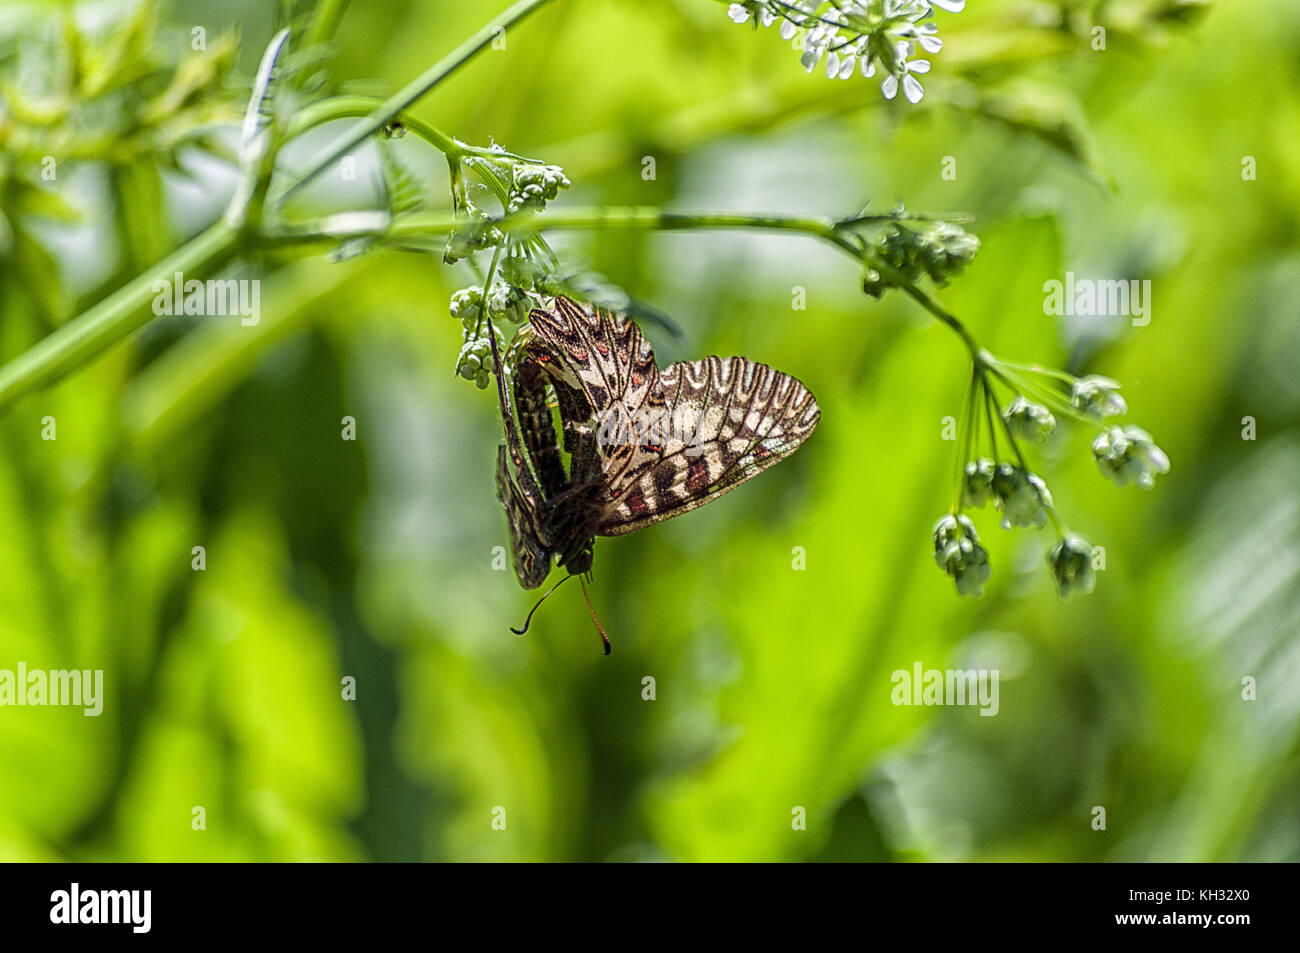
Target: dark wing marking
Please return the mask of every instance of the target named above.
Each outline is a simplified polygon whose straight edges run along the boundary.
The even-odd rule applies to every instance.
[[[635,323],[622,316],[598,309],[588,310],[568,298],[557,296],[552,310],[535,310],[530,313],[530,324],[553,356],[547,367],[548,373],[583,392],[592,408],[599,410],[617,401],[628,406],[638,406],[658,387],[658,374],[652,348]]]
[[[766,365],[738,357],[724,359],[712,355],[701,360],[671,364],[658,375],[668,426],[651,442],[620,449],[625,459],[605,468],[607,482],[597,499],[603,510],[597,533],[608,536],[625,534],[701,506],[737,486],[793,453],[815,429],[820,415],[816,400],[801,382]]]

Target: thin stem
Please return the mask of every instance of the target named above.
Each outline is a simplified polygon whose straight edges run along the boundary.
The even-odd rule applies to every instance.
[[[327,41],[333,37],[348,4],[348,0],[320,0],[313,13],[311,25],[306,36],[305,48],[309,48]]]
[[[308,130],[332,121],[350,118],[365,118],[371,116],[385,105],[384,101],[374,97],[350,95],[333,97],[306,107],[294,115],[286,128],[285,139],[291,141]],[[441,130],[408,114],[395,117],[413,133],[449,157],[457,157],[468,152],[469,148]]]
[[[335,140],[309,168],[301,174],[297,181],[277,197],[277,203],[281,204],[302,187],[322,173],[340,158],[360,145],[428,93],[492,42],[499,32],[514,25],[551,0],[520,0],[504,12],[485,25],[454,50],[384,102],[381,107]]]
[[[989,382],[985,373],[981,372],[981,376],[984,383],[985,403],[985,411],[992,444],[992,459],[996,465],[999,451],[996,429],[993,422],[994,410],[993,406],[995,399]]]
[[[1033,397],[1057,412],[1078,422],[1092,426],[1097,424],[1096,420],[1081,413],[1067,403],[1060,394],[1043,387],[1007,369],[1007,365],[1001,361],[989,365],[991,372],[1013,393]]]
[[[957,475],[955,496],[952,510],[954,514],[961,514],[964,494],[965,461],[969,456],[972,425],[974,417],[975,396],[979,375],[978,370],[973,368],[966,395],[961,422],[961,433],[959,437],[959,443],[962,447],[957,459]]]
[[[234,257],[238,248],[236,232],[222,219],[142,275],[53,332],[0,368],[0,409],[6,409],[19,397],[55,380],[97,356],[108,347],[149,322],[155,316],[148,305],[159,293],[154,286],[160,282],[171,284],[177,271],[192,277],[217,269]]]

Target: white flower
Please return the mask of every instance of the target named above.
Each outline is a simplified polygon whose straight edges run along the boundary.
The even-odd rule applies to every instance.
[[[929,0],[930,3],[948,12],[961,12],[964,8],[965,4],[965,0]]]
[[[780,28],[780,34],[783,39],[788,40],[792,39],[798,30],[798,26],[790,19],[784,19]]]
[[[896,75],[892,73],[884,78],[881,87],[884,98],[891,100],[895,98],[899,87],[900,75],[904,94],[908,101],[914,104],[922,99],[924,91],[920,83],[912,74],[924,74],[930,70],[931,64],[923,59],[909,62],[903,60],[900,74]]]
[[[932,23],[926,23],[917,28],[917,42],[927,53],[936,54],[943,48],[943,41],[937,35],[937,26]]]
[[[735,23],[740,24],[747,22],[750,14],[748,8],[739,3],[732,3],[728,9],[728,15]]]

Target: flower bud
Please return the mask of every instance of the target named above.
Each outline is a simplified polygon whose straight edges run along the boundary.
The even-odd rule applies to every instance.
[[[1013,434],[1017,437],[1035,445],[1042,444],[1055,429],[1056,423],[1054,416],[1045,406],[1028,401],[1024,396],[1018,395],[1004,412],[1003,416]]]
[[[990,574],[987,552],[979,545],[977,532],[972,522],[962,515],[948,514],[939,520],[933,531],[936,563],[952,577],[960,595],[982,596],[984,586]]]
[[[1150,489],[1153,485],[1155,475],[1169,473],[1171,463],[1166,455],[1143,429],[1133,425],[1121,427],[1112,427],[1102,432],[1093,442],[1092,449],[1101,473],[1122,486],[1132,482],[1145,489]]]
[[[1110,416],[1123,415],[1127,410],[1126,402],[1117,392],[1120,386],[1117,381],[1098,375],[1091,375],[1074,381],[1071,397],[1071,404],[1082,413],[1099,420]]]
[[[1052,497],[1045,484],[1039,477],[1019,467],[1004,463],[996,467],[992,480],[992,491],[1003,514],[1002,526],[1008,529],[1016,527],[1041,527],[1046,522],[1047,512],[1053,505]]]
[[[992,483],[995,470],[995,462],[987,458],[981,458],[977,461],[969,462],[964,467],[965,474],[963,488],[963,506],[982,508],[993,495]]]
[[[1067,534],[1048,555],[1047,560],[1060,596],[1068,600],[1075,592],[1088,593],[1093,590],[1095,583],[1095,576],[1092,564],[1091,546],[1086,540],[1074,534]]]

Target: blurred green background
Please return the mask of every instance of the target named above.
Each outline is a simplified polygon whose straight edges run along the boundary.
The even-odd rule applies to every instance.
[[[564,233],[553,242],[680,323],[680,340],[647,325],[660,361],[741,353],[799,376],[820,399],[822,424],[796,456],[705,509],[596,547],[594,601],[615,645],[604,659],[577,586],[558,591],[522,639],[509,634],[534,600],[491,561],[508,536],[492,481],[501,425],[493,396],[451,376],[460,336],[445,302],[470,276],[429,254],[247,259],[230,273],[263,278],[261,325],[164,317],[73,376],[6,409],[0,427],[0,668],[103,668],[107,700],[97,719],[70,708],[0,708],[0,856],[8,860],[1300,860],[1300,321],[1300,6],[1283,0],[1222,1],[1189,28],[1116,27],[1104,53],[1056,26],[1060,11],[1107,4],[983,3],[937,19],[945,41],[920,106],[882,102],[876,81],[808,76],[773,30],[754,35],[710,0],[556,0],[413,110],[468,142],[495,143],[564,166],[575,185],[556,202],[847,215],[862,207],[971,212],[984,248],[965,276],[936,293],[997,354],[1120,379],[1132,413],[1174,461],[1150,494],[1103,481],[1077,428],[1033,458],[1066,520],[1108,554],[1093,595],[1061,603],[1043,564],[1049,531],[1007,533],[979,515],[995,574],[983,600],[961,599],[933,562],[930,529],[949,504],[955,445],[941,439],[942,417],[958,414],[968,366],[957,338],[901,295],[865,299],[855,266],[808,238],[751,234]],[[229,164],[181,150],[183,173],[143,153],[64,162],[54,184],[79,219],[62,223],[15,199],[21,155],[12,136],[0,156],[0,203],[15,235],[0,262],[0,358],[7,361],[216,218],[233,187]],[[398,89],[505,3],[355,3],[343,19],[333,77],[380,96]],[[181,61],[197,24],[213,39],[237,23],[242,42],[228,97],[237,109],[274,23],[269,3],[165,4],[154,45]],[[1043,283],[1066,274],[1153,280],[1151,324],[1044,316]],[[999,668],[1001,713],[892,705],[890,672],[924,666]],[[9,4],[0,14],[0,64],[11,81],[43,70],[41,38],[58,34],[57,4]],[[374,176],[321,179],[302,208],[373,208]],[[393,144],[445,206],[445,164],[410,136]],[[112,5],[87,4],[80,16],[107,22]],[[355,417],[358,440],[340,440],[342,417]],[[206,547],[206,571],[191,570],[192,547]],[[1257,700],[1242,700],[1243,676],[1257,679]],[[44,417],[57,419],[57,440],[41,440]]]

